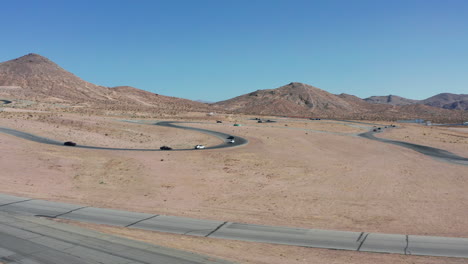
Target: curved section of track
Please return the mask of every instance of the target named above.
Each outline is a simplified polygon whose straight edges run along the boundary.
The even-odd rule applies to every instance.
[[[468,166],[468,159],[457,155],[448,151],[440,149],[427,146],[410,143],[406,142],[387,139],[375,137],[374,134],[382,132],[376,132],[371,131],[359,134],[358,136],[372,140],[391,144],[400,146],[411,149],[420,153],[431,157],[437,159],[449,162]]]
[[[235,136],[235,143],[229,143],[227,138],[234,135],[232,135],[220,132],[210,130],[179,125],[181,123],[189,123],[187,122],[180,122],[164,121],[153,124],[154,125],[188,130],[192,130],[197,132],[204,133],[209,135],[214,136],[224,141],[224,142],[218,145],[204,148],[207,149],[215,149],[228,148],[240,146],[248,144],[248,140],[241,137]],[[28,140],[40,143],[59,146],[64,146],[63,142],[43,137],[9,128],[0,127],[0,132],[11,135]],[[82,145],[77,145],[73,148],[95,149],[100,150],[108,150],[131,151],[164,151],[159,149],[141,149],[119,148],[102,147]],[[174,149],[170,151],[182,151],[195,150],[191,148],[189,149]]]
[[[4,105],[9,104],[13,102],[9,100],[0,100],[1,103],[2,101],[2,104],[6,104]]]

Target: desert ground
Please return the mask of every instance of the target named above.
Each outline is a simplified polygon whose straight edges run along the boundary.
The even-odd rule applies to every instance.
[[[202,113],[195,113],[177,119],[192,122],[191,126],[228,133],[249,139],[248,145],[231,149],[164,152],[90,150],[41,144],[0,133],[0,179],[3,193],[42,199],[133,211],[248,223],[350,231],[461,237],[468,237],[468,195],[467,166],[438,161],[409,149],[361,138],[355,135],[372,129],[372,125],[325,120],[313,120],[264,117],[278,122],[272,123],[257,123],[253,116],[233,115],[208,116]],[[17,111],[5,109],[0,114],[0,126],[11,128],[62,141],[70,140],[82,145],[134,148],[158,148],[163,145],[179,148],[192,147],[198,144],[209,146],[219,144],[220,140],[200,133],[151,125],[158,121],[175,119],[140,119],[42,111]],[[78,223],[87,227],[174,247],[246,263],[467,263],[461,259],[407,256],[326,250],[182,236]],[[468,158],[468,128],[425,126],[398,124],[397,128],[387,130],[378,136],[437,147]],[[215,120],[222,120],[223,124],[216,124]],[[141,122],[135,123],[123,122],[130,120]],[[234,122],[243,126],[233,127]]]

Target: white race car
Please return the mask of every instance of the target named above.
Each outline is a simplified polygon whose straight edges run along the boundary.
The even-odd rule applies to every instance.
[[[197,145],[193,148],[196,149],[205,149],[205,146],[203,145]]]

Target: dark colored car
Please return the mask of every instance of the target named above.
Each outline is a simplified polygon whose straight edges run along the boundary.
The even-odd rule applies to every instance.
[[[172,150],[172,148],[167,146],[163,146],[159,148],[161,149],[159,150]]]
[[[222,121],[218,120],[217,119],[216,123],[222,123]]]
[[[259,123],[263,123],[263,121],[261,120],[256,121]]]
[[[63,145],[68,146],[76,146],[76,143],[71,141],[68,141],[63,143],[65,144]]]
[[[226,139],[234,139],[234,136],[230,136]]]

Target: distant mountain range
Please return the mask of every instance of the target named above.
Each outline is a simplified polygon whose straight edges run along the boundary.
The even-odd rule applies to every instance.
[[[383,96],[374,96],[363,99],[370,103],[380,104],[401,105],[422,104],[430,106],[454,110],[452,109],[461,110],[468,110],[468,94],[460,94],[442,93],[431,97],[424,100],[414,100],[401,97],[393,95]]]
[[[460,117],[449,110],[417,103],[417,101],[392,96],[388,97],[372,97],[372,99],[364,100],[352,95],[346,94],[334,95],[318,88],[305,84],[296,82],[292,82],[284,86],[274,89],[259,90],[227,100],[213,104],[219,108],[238,113],[273,115],[337,118],[370,119],[389,119],[422,118],[434,120],[454,120]]]
[[[424,100],[413,100],[393,95],[385,96],[374,96],[364,99],[348,94],[334,95],[318,88],[302,83],[294,82],[275,89],[259,90],[227,100],[210,104],[206,102],[196,101],[160,95],[128,86],[109,87],[99,86],[83,80],[44,57],[37,54],[29,54],[19,58],[0,63],[0,99],[23,99],[48,103],[58,102],[86,106],[93,108],[105,110],[115,110],[136,111],[143,108],[151,108],[156,112],[177,114],[181,111],[211,111],[269,115],[366,119],[385,119],[424,118],[434,120],[442,119],[449,120],[460,118],[451,110],[456,109],[468,110],[468,95],[464,94],[459,95],[445,93],[434,96]]]

